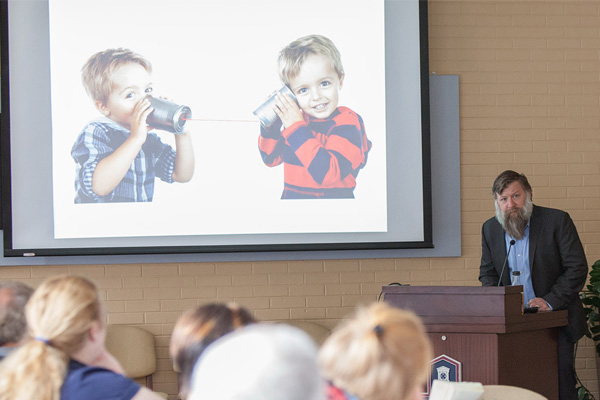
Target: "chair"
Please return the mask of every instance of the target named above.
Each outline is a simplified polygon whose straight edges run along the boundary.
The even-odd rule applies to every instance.
[[[483,385],[484,391],[479,400],[512,400],[516,399],[523,400],[548,400],[546,397],[527,389],[513,386],[499,385]]]
[[[127,377],[134,379],[145,379],[145,385],[148,389],[153,390],[152,374],[156,371],[156,357],[155,342],[153,334],[139,327],[123,325],[108,325],[105,344],[107,349],[120,363],[124,369]],[[169,395],[162,393],[156,393],[167,399]]]
[[[311,321],[301,320],[287,320],[282,322],[295,327],[296,327],[302,330],[308,334],[315,342],[320,347],[330,334],[331,330],[323,326]]]

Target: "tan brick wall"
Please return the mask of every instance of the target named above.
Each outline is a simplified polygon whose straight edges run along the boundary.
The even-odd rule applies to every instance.
[[[534,187],[534,203],[567,210],[574,219],[585,247],[589,264],[600,258],[600,57],[600,2],[572,0],[494,1],[434,1],[429,3],[430,43],[430,71],[440,74],[458,74],[460,83],[461,167],[461,189],[463,257],[468,272],[478,267],[480,224],[492,211],[489,189],[494,176],[508,167],[526,173]],[[595,361],[596,357],[591,340],[580,340],[576,367],[581,381],[598,396]],[[454,263],[448,263],[447,279],[461,271]],[[431,266],[442,263],[446,260],[432,260]]]
[[[169,336],[176,318],[185,310],[209,301],[235,301],[250,308],[260,320],[311,319],[333,326],[358,305],[376,300],[382,285],[395,281],[417,285],[477,285],[480,250],[480,230],[482,222],[494,213],[489,191],[493,177],[509,167],[527,174],[534,188],[534,201],[538,204],[564,209],[572,215],[579,230],[590,264],[600,258],[600,58],[600,1],[559,0],[505,1],[456,1],[434,0],[429,3],[430,27],[430,70],[440,74],[458,74],[460,81],[462,256],[457,258],[338,260],[316,261],[216,263],[22,267],[0,267],[0,279],[20,279],[35,286],[47,276],[67,273],[87,276],[98,284],[106,303],[109,323],[142,325],[156,335],[159,361],[154,378],[156,389],[175,395],[176,379],[167,352]],[[594,347],[586,338],[580,342],[577,363],[579,378],[598,396]]]

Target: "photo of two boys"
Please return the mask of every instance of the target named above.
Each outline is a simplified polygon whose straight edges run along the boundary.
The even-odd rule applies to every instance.
[[[388,221],[388,182],[387,159],[392,155],[406,172],[400,176],[405,187],[421,186],[420,178],[409,172],[421,145],[420,131],[399,126],[394,133],[398,149],[388,153],[384,1],[353,0],[351,4],[337,0],[299,2],[295,0],[238,2],[234,0],[206,1],[145,2],[142,11],[137,0],[100,3],[92,1],[49,0],[54,232],[56,238],[93,237],[180,236],[194,244],[198,235],[300,234],[386,232]],[[420,196],[410,196],[402,208],[409,226],[423,205]],[[397,79],[413,82],[409,69]],[[258,110],[269,101],[267,118]],[[109,30],[101,22],[107,18],[113,21]],[[348,215],[369,215],[357,220]],[[87,221],[83,228],[74,221]]]
[[[321,35],[309,35],[292,42],[280,52],[279,61],[280,76],[290,95],[278,93],[265,111],[277,114],[270,125],[262,124],[259,140],[259,148],[262,159],[267,166],[284,165],[284,190],[281,199],[308,199],[353,198],[358,172],[365,166],[371,143],[367,138],[362,117],[347,107],[338,106],[340,94],[345,76],[339,51],[331,40]],[[183,131],[175,135],[175,149],[161,141],[156,133],[149,131],[148,118],[157,111],[152,104],[152,65],[148,60],[128,49],[118,48],[106,50],[93,54],[82,68],[82,81],[88,94],[102,116],[86,125],[73,146],[71,154],[76,164],[75,203],[136,202],[152,201],[154,192],[154,179],[158,178],[167,183],[191,181],[194,171],[194,157],[189,128],[183,120],[182,125]]]

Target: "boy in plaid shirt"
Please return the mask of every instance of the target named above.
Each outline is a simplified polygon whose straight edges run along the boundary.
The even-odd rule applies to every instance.
[[[76,162],[75,203],[136,202],[150,202],[153,198],[155,176],[166,182],[188,182],[193,176],[195,160],[189,131],[175,135],[176,150],[161,141],[156,133],[150,132],[145,120],[153,110],[146,96],[152,92],[151,73],[153,68],[147,60],[127,49],[118,48],[106,50],[95,54],[87,61],[82,70],[82,79],[86,90],[103,116],[89,123],[79,135],[70,153]]]

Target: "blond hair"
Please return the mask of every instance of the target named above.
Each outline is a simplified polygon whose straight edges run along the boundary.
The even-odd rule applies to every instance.
[[[152,72],[152,67],[151,63],[140,55],[128,49],[122,48],[109,49],[96,53],[89,58],[82,68],[82,81],[88,95],[95,101],[99,101],[104,105],[113,89],[113,75],[116,70],[125,65],[130,64],[139,64],[150,73]]]
[[[322,55],[326,57],[330,60],[332,66],[341,79],[344,75],[344,70],[342,64],[340,53],[334,43],[327,37],[320,35],[309,35],[300,38],[292,42],[280,51],[278,62],[280,79],[284,84],[289,85],[289,81],[298,75],[306,59],[311,55]]]
[[[0,364],[0,400],[12,400],[17,398],[24,400],[60,400],[60,391],[66,372],[70,356],[82,347],[92,323],[96,321],[103,324],[99,298],[95,285],[85,278],[70,276],[61,276],[48,279],[36,290],[27,304],[25,311],[29,327],[30,340],[12,353]]]
[[[319,363],[325,378],[329,379],[336,387],[347,391],[363,400],[407,400],[426,380],[432,354],[431,343],[420,320],[414,313],[390,306],[384,303],[377,303],[365,308],[359,309],[355,316],[338,327],[325,342],[319,351]]]

